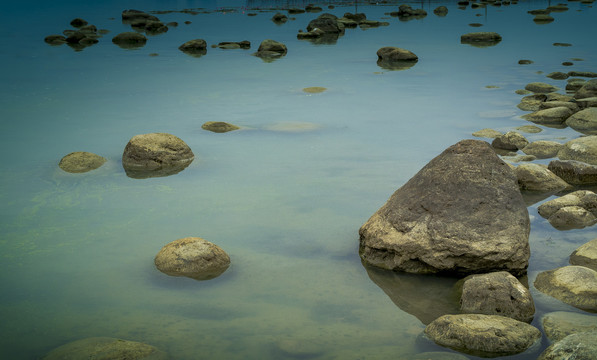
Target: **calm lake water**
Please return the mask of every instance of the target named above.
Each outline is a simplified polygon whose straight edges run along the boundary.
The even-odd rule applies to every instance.
[[[423,7],[429,15],[421,20],[402,21],[384,14],[397,9],[399,3],[372,5],[344,2],[324,11],[340,16],[347,12],[365,12],[369,19],[387,21],[389,26],[365,30],[349,29],[335,44],[319,45],[296,39],[296,33],[320,14],[304,13],[279,26],[271,21],[276,6],[304,7],[305,1],[143,1],[127,0],[42,2],[37,0],[3,4],[1,32],[0,146],[4,155],[0,177],[0,359],[37,359],[55,347],[84,337],[107,336],[149,343],[169,353],[173,359],[287,359],[298,357],[324,359],[407,359],[417,353],[442,350],[419,339],[431,312],[452,306],[450,291],[454,279],[392,274],[363,268],[358,255],[358,229],[400,186],[447,147],[485,127],[505,131],[530,123],[521,119],[516,91],[530,82],[543,81],[565,88],[565,81],[544,77],[551,71],[597,71],[595,6],[568,1],[569,11],[554,13],[555,22],[538,26],[526,11],[556,4],[548,1],[523,1],[509,6],[459,9],[454,1],[412,2],[413,9]],[[191,166],[175,176],[139,180],[126,177],[120,161],[124,147],[133,135],[163,131],[182,138],[197,155]],[[538,307],[533,325],[539,327],[542,314],[556,310],[579,311],[537,292],[531,284],[538,272],[565,265],[572,250],[597,236],[595,228],[558,232],[536,213],[539,202],[528,207],[532,222],[529,285]],[[153,258],[164,244],[186,236],[200,236],[229,252],[233,264],[221,277],[205,282],[166,276],[154,268]],[[181,24],[136,50],[122,50],[109,40],[118,33],[131,30],[120,18],[123,9],[151,11],[202,8],[207,12],[196,15],[173,13],[158,15],[162,21]],[[44,36],[61,33],[76,16],[111,32],[83,51],[43,43]],[[376,51],[382,46],[398,46],[417,53],[420,62],[406,71],[388,71],[376,66]],[[91,151],[109,159],[99,170],[83,174],[67,174],[56,166],[63,156],[74,151]],[[209,43],[250,40],[251,50],[209,49],[203,58],[190,57],[177,49],[182,43],[200,37]],[[265,38],[280,41],[288,46],[288,55],[269,64],[251,55]],[[460,35],[475,31],[497,31],[504,39],[497,46],[481,48],[460,44]],[[573,130],[544,128],[540,134],[525,134],[529,140],[566,141],[580,136]],[[246,129],[219,135],[200,129],[205,121],[228,121]],[[308,94],[301,89],[313,86],[327,87],[324,93]],[[432,14],[439,4],[449,8],[446,18]],[[519,59],[532,59],[533,65],[518,65]],[[554,42],[571,43],[569,47],[553,47]],[[537,353],[516,358],[535,358]]]

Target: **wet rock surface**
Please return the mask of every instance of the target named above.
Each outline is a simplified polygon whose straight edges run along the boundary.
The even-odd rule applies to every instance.
[[[195,237],[188,237],[179,239],[167,244],[159,251],[154,260],[155,265],[157,269],[166,274],[172,276],[183,276],[199,280],[208,280],[216,277],[222,274],[230,266],[230,257],[226,252],[216,245],[201,238]]]
[[[435,320],[425,328],[425,334],[438,344],[458,351],[477,356],[488,357],[504,356],[517,354],[525,351],[537,343],[542,335],[538,329],[526,323],[502,316],[474,314],[463,314],[459,315],[445,315]]]
[[[378,267],[415,273],[434,273],[441,272],[474,273],[506,270],[516,274],[525,274],[529,256],[528,236],[530,227],[527,209],[520,192],[515,174],[495,153],[486,142],[475,140],[463,140],[447,149],[429,163],[391,196],[387,203],[378,210],[360,229],[360,255],[363,260]]]
[[[175,174],[186,168],[194,160],[194,154],[187,144],[179,138],[173,135],[165,133],[152,133],[148,134],[137,135],[130,139],[124,150],[122,158],[122,163],[127,175],[133,178],[142,178],[166,176]]]
[[[586,311],[597,312],[597,271],[584,267],[571,265],[539,273],[534,283],[535,287],[540,291],[570,305]]]
[[[589,331],[597,331],[597,316],[565,311],[556,311],[544,315],[541,322],[545,334],[548,339],[553,342],[561,340],[567,336],[572,334]]]
[[[507,272],[496,272],[487,274],[471,275],[464,279],[460,304],[462,313],[470,313],[505,316],[517,320],[529,323],[532,321],[535,312],[535,308],[532,297],[528,289],[521,284],[514,276]]]
[[[167,354],[153,346],[138,342],[106,337],[92,337],[74,341],[59,347],[51,351],[41,359],[46,360],[65,360],[88,359],[106,360],[113,359],[142,360],[140,359],[165,360],[169,359]]]
[[[569,261],[571,265],[583,266],[591,269],[597,271],[597,239],[594,239],[577,248],[570,256]]]
[[[89,171],[94,170],[102,166],[107,160],[103,157],[93,153],[87,152],[72,152],[62,158],[59,163],[59,167],[63,170],[70,173],[84,173]]]

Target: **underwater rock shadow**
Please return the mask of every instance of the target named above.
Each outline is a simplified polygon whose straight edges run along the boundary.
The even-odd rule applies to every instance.
[[[427,325],[440,316],[448,314],[460,314],[459,305],[460,296],[456,284],[460,279],[455,277],[401,273],[370,266],[365,263],[362,263],[370,279],[387,294],[389,298],[402,310],[416,317],[425,325]]]

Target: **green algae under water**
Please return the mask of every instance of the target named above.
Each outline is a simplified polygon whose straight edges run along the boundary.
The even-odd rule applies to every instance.
[[[276,11],[255,10],[257,16],[248,16],[236,2],[188,1],[175,3],[116,1],[93,5],[67,2],[27,7],[14,3],[7,10],[7,32],[1,35],[4,88],[0,97],[2,162],[0,201],[1,308],[0,358],[35,359],[62,344],[86,337],[105,336],[150,343],[177,359],[272,359],[304,357],[327,359],[375,359],[408,358],[417,353],[439,349],[419,341],[428,313],[420,307],[441,308],[450,294],[451,279],[377,274],[362,267],[358,255],[358,228],[405,182],[444,148],[486,127],[506,131],[529,123],[519,118],[517,89],[537,80],[564,87],[565,82],[550,79],[536,72],[562,71],[561,62],[578,57],[574,70],[597,71],[597,54],[594,47],[596,10],[591,5],[569,2],[570,11],[554,14],[555,22],[538,26],[525,11],[548,6],[546,1],[520,1],[517,5],[460,10],[451,2],[411,3],[428,11],[426,18],[404,22],[383,14],[397,9],[397,4],[357,6],[370,19],[391,22],[387,27],[348,30],[334,45],[317,45],[296,39],[296,32],[319,14],[297,14],[287,24],[275,25],[270,19]],[[197,155],[190,167],[175,176],[139,180],[126,177],[120,163],[123,148],[132,135],[166,131],[182,138]],[[230,254],[233,264],[221,277],[205,282],[165,276],[153,267],[153,257],[165,243],[187,236],[199,236],[217,244]],[[574,309],[538,293],[531,284],[537,272],[565,265],[571,251],[597,235],[593,228],[559,233],[537,214],[538,203],[529,207],[532,223],[529,281],[537,308],[534,325],[545,311]],[[192,15],[176,13],[158,15],[164,22],[179,21],[179,26],[149,39],[147,45],[137,50],[123,50],[110,43],[111,37],[130,28],[119,21],[120,12],[128,7],[148,11],[202,7],[211,10],[231,6],[237,11]],[[96,44],[77,53],[66,46],[53,47],[42,42],[45,36],[62,31],[75,16],[112,31]],[[382,46],[401,46],[419,55],[419,63],[406,71],[388,71],[377,66],[375,52]],[[56,166],[61,157],[73,151],[91,151],[109,159],[100,169],[84,174],[66,174]],[[191,58],[176,49],[182,42],[199,37],[210,43],[251,40],[252,50],[209,49],[203,58]],[[460,34],[476,31],[467,24],[482,21],[484,31],[498,31],[504,39],[495,47],[477,48],[459,43]],[[268,64],[250,55],[266,37],[286,43],[287,56]],[[544,128],[540,133],[524,135],[530,140],[567,140],[579,136],[573,130]],[[201,129],[206,121],[227,121],[246,129],[218,135]],[[339,16],[356,8],[346,2],[329,11]],[[448,15],[440,19],[431,10],[441,4],[449,7]],[[325,87],[325,92],[307,95],[302,88]],[[518,59],[534,59],[532,65],[518,65]],[[573,43],[571,47],[553,47],[554,42]]]

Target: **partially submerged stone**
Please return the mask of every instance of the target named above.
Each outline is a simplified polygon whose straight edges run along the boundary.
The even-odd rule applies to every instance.
[[[569,107],[562,106],[551,108],[536,111],[532,113],[522,116],[523,119],[539,124],[547,126],[559,126],[563,125],[566,120],[574,113]]]
[[[93,153],[87,152],[72,152],[61,159],[59,163],[59,167],[63,170],[70,173],[82,173],[97,169],[103,165],[107,160],[103,157]]]
[[[526,111],[535,111],[539,110],[541,104],[546,101],[547,97],[546,95],[542,94],[532,94],[534,95],[529,95],[522,98],[520,103],[516,106],[520,109]],[[528,90],[524,89],[526,90],[524,91],[530,91]]]
[[[287,53],[287,47],[282,43],[271,39],[267,39],[262,41],[256,53],[252,55],[262,58],[264,61],[269,62],[286,55]]]
[[[540,159],[543,159],[555,157],[563,145],[559,143],[554,141],[539,140],[530,143],[521,150],[528,155],[533,155]]]
[[[594,225],[597,221],[597,217],[591,212],[580,206],[568,206],[560,209],[558,211],[548,218],[549,223],[554,227],[560,230],[582,229],[583,228]]]
[[[538,207],[538,211],[541,216],[545,218],[549,218],[559,210],[565,207],[572,206],[576,206],[581,207],[591,212],[597,213],[597,194],[588,190],[578,190],[560,197],[546,202]]]
[[[537,14],[533,19],[534,22],[538,24],[545,24],[553,22],[555,20],[552,16],[545,14]]]
[[[561,340],[569,335],[589,331],[597,331],[597,316],[589,315],[566,311],[556,311],[544,315],[542,319],[542,326],[546,336],[550,341],[555,342]]]
[[[201,57],[207,53],[207,44],[205,40],[201,39],[195,39],[186,42],[180,45],[178,49],[188,55],[195,57]]]
[[[226,252],[216,245],[199,237],[187,237],[170,242],[159,251],[154,260],[155,265],[157,269],[166,274],[172,276],[183,276],[199,280],[208,280],[216,277],[222,274],[230,265],[230,258]]]
[[[498,149],[511,150],[517,150],[522,149],[529,144],[528,140],[522,135],[518,133],[513,131],[506,132],[507,133],[495,138],[492,142],[491,146]]]
[[[303,92],[310,93],[310,94],[321,93],[327,90],[327,88],[323,87],[308,87],[306,88],[302,88]]]
[[[516,128],[514,129],[527,133],[539,133],[543,131],[541,128],[534,125],[524,125]]]
[[[240,129],[241,128],[237,126],[226,122],[214,121],[211,121],[207,122],[202,125],[202,129],[210,131],[217,133],[223,133]]]
[[[392,195],[386,204],[379,209],[360,229],[360,256],[366,262],[382,268],[415,273],[435,273],[439,272],[472,273],[506,270],[514,274],[525,274],[530,254],[528,240],[530,226],[527,208],[520,193],[516,177],[510,167],[498,157],[488,143],[477,140],[463,140],[447,149],[431,161],[412,178]]]
[[[575,99],[580,99],[593,97],[597,97],[597,79],[592,79],[583,84],[580,89],[579,88],[574,96]]]
[[[597,331],[592,331],[586,332],[572,334],[557,342],[551,345],[539,356],[538,360],[592,360],[596,358],[594,354],[597,354]]]
[[[560,72],[552,72],[546,75],[546,77],[557,80],[564,80],[568,78],[570,76],[566,73]]]
[[[521,190],[555,193],[570,187],[566,182],[554,174],[545,167],[538,164],[529,163],[527,164],[523,164],[516,167],[515,172]]]
[[[539,93],[541,94],[553,92],[558,90],[558,88],[550,84],[545,83],[541,82],[533,82],[526,85],[524,89],[531,91],[535,93]]]
[[[574,185],[593,185],[597,184],[597,165],[591,165],[583,162],[572,160],[552,160],[548,166],[549,170],[568,183]]]
[[[575,266],[566,266],[551,270],[539,273],[534,283],[536,289],[561,301],[580,309],[593,312],[597,312],[597,271],[581,266]]]
[[[501,35],[497,33],[493,32],[476,32],[472,33],[465,34],[461,36],[461,44],[468,44],[477,47],[485,47],[497,45],[502,39]]]
[[[496,138],[504,134],[496,130],[486,128],[473,133],[472,135],[476,137],[491,138]]]
[[[71,342],[61,346],[51,351],[41,359],[46,360],[66,360],[89,359],[105,360],[114,359],[140,360],[144,359],[149,360],[165,360],[169,359],[167,354],[153,346],[143,343],[113,338],[103,337],[92,337]]]
[[[502,271],[485,274],[471,275],[464,279],[460,304],[462,313],[470,313],[505,316],[520,321],[531,323],[535,312],[535,308],[532,297],[528,289],[524,286],[513,276],[510,273]]]
[[[437,7],[433,10],[434,14],[441,17],[446,16],[448,13],[448,9],[447,7],[442,5]]]
[[[570,256],[569,263],[573,265],[583,266],[591,269],[597,271],[597,239],[593,239],[576,249]]]
[[[591,135],[597,135],[597,108],[591,107],[582,110],[573,114],[566,120],[566,124],[573,129],[584,134]]]
[[[385,69],[392,70],[402,70],[407,69],[415,65],[419,58],[412,52],[408,50],[396,47],[381,47],[377,52],[378,59],[377,64],[381,67]]]
[[[439,345],[472,355],[486,357],[492,357],[514,355],[525,351],[537,343],[541,338],[541,332],[536,328],[526,323],[502,316],[474,314],[462,314],[458,315],[445,315],[437,319],[425,328],[425,334]]]
[[[130,139],[124,150],[122,158],[122,165],[126,172],[127,176],[134,178],[142,178],[166,176],[175,174],[186,168],[194,160],[194,154],[187,144],[179,138],[173,135],[165,133],[151,133],[147,134],[137,135]]]

